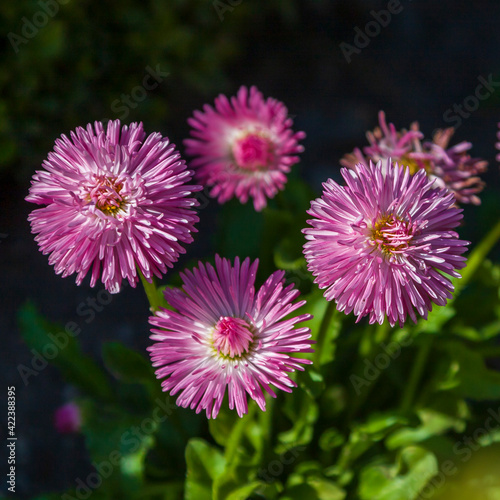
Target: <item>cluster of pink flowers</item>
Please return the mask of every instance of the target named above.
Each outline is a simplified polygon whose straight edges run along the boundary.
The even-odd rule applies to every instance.
[[[109,122],[106,131],[100,121],[61,137],[33,180],[27,200],[42,206],[28,216],[41,251],[50,255],[49,262],[62,277],[76,273],[77,285],[89,274],[91,287],[100,279],[109,291],[118,292],[125,278],[135,287],[140,275],[151,283],[153,276],[162,277],[185,250],[198,223],[196,192],[206,185],[221,204],[234,197],[244,204],[251,198],[258,212],[284,187],[292,165],[297,163],[304,132],[294,132],[286,107],[275,99],[265,99],[255,87],[241,87],[235,97],[218,96],[214,108],[207,105],[190,119],[192,137],[185,140],[186,152],[193,157],[189,169],[168,139],[155,132],[146,137],[142,124],[121,125],[119,120]],[[459,277],[468,242],[460,240],[455,230],[463,216],[455,201],[478,204],[483,183],[477,175],[485,170],[486,162],[468,156],[469,142],[447,147],[454,129],[436,132],[432,142],[422,142],[423,136],[415,122],[408,130],[397,131],[380,112],[380,127],[367,134],[370,145],[342,158],[344,186],[327,179],[322,196],[311,202],[304,254],[309,269],[328,301],[335,301],[338,310],[377,322],[403,325],[409,316],[416,323],[418,314],[425,319],[433,304],[445,305],[454,288],[450,277]],[[255,285],[258,261],[216,258],[214,265],[199,263],[199,267],[181,274],[183,286],[163,291],[170,309],[161,308],[150,317],[153,345],[148,349],[164,390],[178,395],[177,404],[216,418],[227,392],[228,404],[241,416],[248,411],[248,395],[264,410],[266,392],[275,398],[274,387],[289,393],[296,384],[289,374],[312,362],[294,355],[313,352],[310,328],[296,326],[312,317],[309,313],[293,315],[304,303],[294,285],[284,286],[284,271],[275,271],[257,291]],[[79,425],[72,407],[61,411],[58,420],[65,429],[68,414]],[[191,184],[193,176],[202,186]]]
[[[417,122],[413,122],[408,130],[397,131],[393,123],[387,124],[384,111],[379,111],[379,126],[372,132],[367,132],[368,145],[361,151],[358,147],[351,153],[344,156],[340,162],[344,167],[355,168],[357,164],[368,165],[369,161],[376,162],[390,158],[399,165],[408,166],[412,174],[420,170],[425,171],[429,178],[435,181],[435,185],[448,189],[453,192],[458,202],[465,203],[480,204],[480,198],[476,195],[482,191],[484,184],[479,175],[487,169],[487,162],[483,160],[469,157],[468,150],[472,148],[472,143],[462,142],[449,148],[449,142],[454,133],[454,127],[436,131],[432,141],[421,142],[424,138]]]

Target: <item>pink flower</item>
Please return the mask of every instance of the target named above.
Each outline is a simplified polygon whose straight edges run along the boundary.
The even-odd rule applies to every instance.
[[[499,129],[497,132],[497,138],[498,142],[495,143],[495,146],[497,150],[500,150],[500,121],[497,125]],[[499,152],[496,156],[496,161],[499,162],[500,162],[500,154]]]
[[[389,158],[401,165],[409,167],[412,174],[420,170],[424,170],[430,178],[436,181],[436,185],[452,190],[457,201],[463,203],[481,204],[477,195],[484,188],[484,183],[477,175],[486,171],[487,162],[476,158],[471,158],[467,152],[472,146],[471,142],[462,142],[448,149],[449,141],[454,133],[454,127],[436,131],[432,142],[420,142],[424,137],[420,130],[417,122],[412,123],[409,131],[405,130],[397,131],[392,123],[387,124],[384,111],[379,111],[379,126],[372,132],[367,132],[367,138],[370,145],[363,148],[363,153],[357,147],[353,152],[344,156],[340,162],[344,167],[353,168],[359,163],[367,165],[370,160],[375,163]]]
[[[47,206],[33,211],[29,217],[35,238],[44,254],[50,254],[49,263],[55,266],[55,272],[65,277],[77,272],[76,283],[80,284],[87,273],[91,273],[90,285],[94,286],[99,276],[109,292],[119,292],[123,278],[127,278],[133,287],[138,280],[138,269],[149,282],[154,275],[161,277],[185,251],[182,244],[191,242],[195,224],[199,219],[192,209],[197,203],[190,195],[200,187],[187,184],[193,176],[172,144],[157,132],[146,137],[142,123],[121,126],[119,120],[109,122],[105,133],[102,123],[96,121],[93,129],[90,123],[85,129],[79,127],[68,137],[62,135],[44,163],[45,170],[36,171],[27,201]]]
[[[264,390],[275,397],[271,386],[289,392],[296,384],[287,374],[304,368],[300,364],[311,364],[309,360],[292,357],[288,353],[312,353],[309,327],[293,328],[296,324],[310,319],[312,315],[306,314],[284,319],[291,313],[303,305],[306,301],[292,302],[300,293],[291,286],[284,287],[283,271],[274,272],[256,294],[254,286],[258,263],[246,259],[241,263],[237,257],[233,267],[229,260],[216,256],[215,267],[199,263],[199,268],[181,274],[184,283],[182,289],[165,289],[165,298],[175,311],[162,309],[150,318],[154,343],[149,349],[158,379],[168,377],[162,383],[163,390],[175,394],[181,391],[176,405],[193,408],[198,413],[205,409],[208,418],[215,418],[219,412],[227,387],[230,410],[235,408],[240,417],[247,412],[247,393],[265,410]]]
[[[330,179],[325,183],[322,197],[312,202],[308,214],[315,217],[307,222],[312,226],[303,230],[308,241],[304,246],[304,255],[320,289],[326,289],[324,295],[327,300],[335,300],[339,311],[352,312],[360,319],[368,314],[370,323],[383,323],[386,315],[392,327],[397,321],[402,327],[408,314],[416,322],[415,310],[425,319],[433,304],[445,305],[454,287],[448,276],[461,277],[456,270],[465,267],[465,258],[461,256],[466,250],[468,242],[460,240],[454,229],[462,218],[461,210],[455,207],[453,194],[446,189],[435,188],[422,169],[410,176],[410,169],[394,165],[389,158],[385,163],[358,165],[356,170],[341,169],[347,186],[341,186]]]
[[[71,402],[57,408],[54,414],[54,426],[58,432],[62,434],[79,432],[82,424],[80,410],[77,404]]]
[[[193,138],[185,139],[186,153],[195,157],[189,165],[193,168],[200,183],[212,187],[210,195],[218,199],[221,204],[236,196],[244,204],[252,196],[255,210],[260,211],[267,205],[267,199],[275,196],[279,190],[283,189],[291,166],[299,161],[296,154],[302,152],[304,148],[297,142],[306,136],[303,132],[294,133],[291,129],[293,123],[284,104],[272,98],[265,100],[256,87],[247,88],[242,86],[235,97],[228,99],[224,94],[215,99],[215,109],[208,105],[204,105],[203,112],[195,111],[194,116],[187,121],[192,127],[191,134]]]

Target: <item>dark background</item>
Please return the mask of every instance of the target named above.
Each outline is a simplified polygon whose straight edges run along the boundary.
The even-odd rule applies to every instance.
[[[348,63],[339,46],[343,42],[353,44],[356,26],[362,30],[373,17],[369,11],[387,9],[388,2],[305,0],[223,0],[214,4],[211,0],[76,1],[56,2],[57,10],[33,36],[14,48],[12,34],[23,36],[23,26],[43,10],[40,2],[20,0],[1,3],[0,116],[0,203],[1,363],[0,390],[2,431],[0,437],[4,444],[7,386],[17,386],[17,497],[29,498],[46,491],[62,491],[90,469],[81,435],[58,435],[52,425],[53,410],[76,395],[50,365],[25,386],[18,373],[19,364],[30,365],[32,355],[19,335],[15,311],[30,298],[47,318],[64,324],[74,320],[82,326],[81,340],[86,351],[98,359],[102,340],[115,339],[142,350],[148,345],[147,304],[143,291],[126,288],[88,325],[75,313],[79,303],[96,296],[100,288],[74,285],[74,276],[64,279],[56,276],[33,240],[26,217],[34,207],[24,201],[31,176],[52,148],[55,138],[91,121],[120,118],[113,103],[142,83],[147,66],[159,67],[169,75],[130,112],[123,122],[143,120],[147,132],[161,131],[182,149],[182,141],[188,134],[187,117],[221,92],[232,96],[242,84],[257,85],[264,94],[284,101],[295,121],[295,129],[307,131],[301,165],[294,167],[317,193],[326,177],[339,178],[339,159],[354,147],[366,145],[365,131],[376,127],[378,110],[385,109],[388,119],[401,129],[417,119],[428,140],[434,130],[452,125],[442,115],[474,93],[480,76],[500,82],[500,4],[495,0],[469,2],[401,0],[398,14]],[[467,206],[461,236],[476,243],[498,217],[498,166],[495,160],[496,123],[500,120],[500,87],[461,123],[451,144],[464,140],[473,142],[472,154],[490,161],[481,207]],[[188,248],[189,259],[211,254],[218,208],[213,201],[202,212],[195,243]],[[1,457],[2,478],[6,461]]]

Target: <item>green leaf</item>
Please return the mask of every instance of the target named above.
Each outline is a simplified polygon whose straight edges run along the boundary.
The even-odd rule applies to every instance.
[[[409,447],[403,450],[400,457],[401,464],[373,465],[365,467],[361,472],[360,478],[359,495],[360,500],[412,500],[417,499],[421,490],[438,471],[438,464],[434,455],[423,448]],[[405,474],[401,474],[401,470],[409,470]]]
[[[415,334],[425,333],[430,334],[441,334],[444,325],[455,316],[456,310],[451,305],[439,306],[434,305],[432,311],[429,312],[427,320],[421,319],[415,327]]]
[[[156,379],[155,378],[151,363],[143,356],[136,351],[128,348],[119,342],[104,342],[102,349],[104,363],[109,370],[116,378],[125,382],[139,382],[144,381],[149,382]]]
[[[448,362],[449,370],[446,378],[435,380],[434,385],[437,390],[452,390],[456,395],[473,399],[478,401],[485,400],[496,400],[500,399],[500,374],[498,371],[490,370],[486,367],[484,359],[480,353],[468,348],[460,342],[447,342],[442,344],[448,356]]]
[[[368,434],[360,432],[358,429],[354,429],[349,435],[348,441],[342,449],[336,469],[339,473],[349,469],[351,464],[360,456],[373,446],[374,440]]]
[[[221,452],[200,438],[194,438],[189,440],[185,452],[187,467],[186,489],[185,496],[185,500],[212,500],[212,486],[215,479],[223,473],[226,462]]]
[[[223,406],[220,410],[219,413],[215,419],[210,419],[208,422],[210,433],[219,446],[226,446],[230,439],[234,427],[240,419],[235,411]]]
[[[312,368],[308,369],[300,372],[298,372],[297,379],[298,384],[307,394],[313,398],[316,398],[321,395],[325,388],[325,384],[323,376]]]
[[[393,413],[385,414],[373,414],[369,416],[366,422],[355,425],[349,435],[349,439],[342,449],[338,463],[338,468],[332,470],[338,473],[349,469],[351,464],[359,457],[372,447],[376,443],[380,441],[392,431],[396,427],[407,423],[407,419],[400,415]]]
[[[337,448],[343,445],[345,441],[345,437],[338,429],[334,428],[329,428],[322,433],[319,439],[319,445],[322,450],[327,451]]]
[[[282,407],[284,412],[292,423],[292,428],[278,435],[278,439],[281,443],[294,445],[300,445],[307,444],[312,440],[314,429],[314,425],[319,415],[318,406],[314,399],[306,392],[297,388],[291,397],[286,397]]]
[[[474,327],[465,325],[461,322],[453,326],[453,334],[457,335],[471,341],[478,342],[482,342],[490,339],[500,334],[500,320],[498,320],[488,324],[481,328]]]
[[[306,499],[311,500],[343,500],[346,495],[345,491],[332,481],[318,476],[300,478],[300,484],[294,484],[293,486],[287,487],[281,500],[302,500]]]
[[[307,483],[312,486],[316,493],[318,499],[323,500],[343,500],[346,495],[345,491],[332,481],[322,478],[308,478]]]
[[[106,480],[106,487],[115,494],[123,495],[125,491],[129,492],[136,491],[141,487],[143,479],[146,453],[154,445],[153,435],[156,431],[157,423],[152,418],[142,419],[118,408],[89,399],[85,399],[80,404],[83,416],[83,423],[82,430],[86,440],[86,446],[93,462],[106,470],[110,468],[112,472]]]
[[[21,333],[25,341],[32,350],[33,355],[38,359],[38,366],[46,366],[49,362],[60,369],[66,381],[77,387],[85,393],[103,400],[109,400],[113,398],[113,393],[107,376],[92,358],[84,354],[76,337],[81,331],[80,327],[74,322],[69,322],[63,327],[49,322],[41,316],[33,304],[29,302],[21,307],[18,314]],[[24,369],[21,364],[19,370]],[[31,369],[34,365],[26,368]]]
[[[306,499],[311,500],[316,500],[317,498],[316,493],[314,489],[311,485],[305,484],[300,484],[287,488],[282,496],[280,496],[280,500],[302,500]]]
[[[293,241],[289,238],[283,238],[275,248],[274,257],[275,266],[281,269],[292,271],[297,271],[306,268],[306,261],[302,254],[300,246],[298,251]]]
[[[441,435],[451,430],[458,432],[462,432],[465,427],[465,422],[461,419],[447,415],[431,409],[422,409],[417,412],[422,424],[415,428],[408,427],[397,430],[390,435],[385,441],[386,446],[390,449],[395,449],[417,443],[421,442],[431,437]]]
[[[249,483],[234,490],[225,498],[228,500],[247,500],[249,495],[254,492],[264,484],[260,481],[254,481]]]
[[[400,415],[392,413],[385,414],[371,414],[368,418],[367,422],[359,425],[358,427],[358,431],[369,435],[375,441],[382,439],[391,431],[395,428],[408,423],[408,419]]]

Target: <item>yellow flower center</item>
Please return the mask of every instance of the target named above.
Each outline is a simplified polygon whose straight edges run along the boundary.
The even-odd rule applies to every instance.
[[[93,202],[98,209],[108,215],[114,216],[122,209],[125,204],[126,200],[120,193],[123,187],[122,183],[118,182],[116,178],[104,176],[100,175],[95,177],[96,183],[89,191],[88,196],[88,202]]]
[[[371,243],[385,254],[391,255],[404,252],[410,245],[413,234],[413,228],[407,223],[390,214],[382,217],[377,221],[371,231]]]
[[[401,166],[405,166],[404,167],[408,166],[410,170],[410,174],[413,175],[420,170],[424,169],[428,175],[430,172],[430,164],[428,160],[417,160],[408,156],[409,155],[403,155],[400,160],[401,161],[396,162]]]

